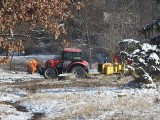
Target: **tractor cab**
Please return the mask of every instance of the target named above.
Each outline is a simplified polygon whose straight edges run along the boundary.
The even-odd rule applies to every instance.
[[[65,48],[62,53],[62,59],[65,61],[77,61],[75,60],[79,61],[77,60],[82,60],[82,50],[80,49],[69,48]]]

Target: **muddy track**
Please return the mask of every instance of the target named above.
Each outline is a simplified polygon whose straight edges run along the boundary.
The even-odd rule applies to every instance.
[[[129,81],[125,81],[129,79],[129,78],[132,79],[130,76],[126,77],[122,77],[120,78],[116,76],[117,77],[113,76],[111,76],[103,77],[100,76],[86,79],[68,80],[58,81],[57,79],[55,80],[50,80],[42,79],[27,81],[10,83],[7,85],[11,85],[13,87],[22,89],[34,93],[38,90],[43,89],[47,89],[60,88],[77,87],[98,87],[107,86],[114,87],[118,87],[128,82]]]

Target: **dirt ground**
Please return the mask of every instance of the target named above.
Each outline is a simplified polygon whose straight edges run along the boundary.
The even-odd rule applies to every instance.
[[[67,80],[49,79],[50,80],[44,79],[35,79],[28,81],[18,81],[11,83],[2,83],[1,86],[6,85],[7,85],[23,89],[24,90],[29,91],[33,93],[34,93],[34,91],[42,89],[48,89],[59,88],[76,87],[101,87],[105,86],[112,87],[119,87],[130,81],[134,80],[133,79],[131,76],[115,75],[110,76],[102,75],[98,75],[94,76],[91,76],[85,79]]]

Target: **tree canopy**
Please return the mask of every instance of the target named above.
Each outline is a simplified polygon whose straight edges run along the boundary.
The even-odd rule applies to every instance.
[[[66,33],[63,25],[64,21],[68,18],[73,18],[72,11],[73,10],[80,10],[83,5],[82,3],[75,0],[1,0],[0,3],[0,32],[2,32],[7,29],[9,30],[11,36],[12,34],[13,36],[13,30],[17,22],[26,22],[30,24],[34,27],[35,25],[39,24],[43,25],[46,29],[53,33],[54,33],[56,39],[61,33]]]
[[[18,23],[26,23],[32,28],[36,27],[37,25],[42,26],[48,31],[49,31],[54,35],[56,40],[61,34],[66,34],[65,25],[64,25],[66,20],[71,18],[72,19],[74,18],[73,13],[74,12],[72,11],[79,10],[84,6],[83,3],[79,2],[79,0],[0,0],[0,46],[7,51],[6,55],[7,56],[0,60],[0,63],[7,63],[6,61],[8,58],[9,54],[13,53],[14,52],[22,52],[24,51],[24,47],[22,44],[22,40],[10,41],[6,40],[2,37],[2,33],[5,32],[9,33],[9,35],[13,37],[15,28]]]

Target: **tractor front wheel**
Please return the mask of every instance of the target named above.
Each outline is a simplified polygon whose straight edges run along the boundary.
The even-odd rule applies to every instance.
[[[77,67],[73,67],[71,71],[71,73],[75,74],[75,77],[80,78],[85,78],[86,74],[86,72],[83,67],[79,66],[75,66]]]
[[[55,69],[51,68],[47,68],[44,72],[44,77],[47,79],[52,79],[57,78],[57,73]]]

